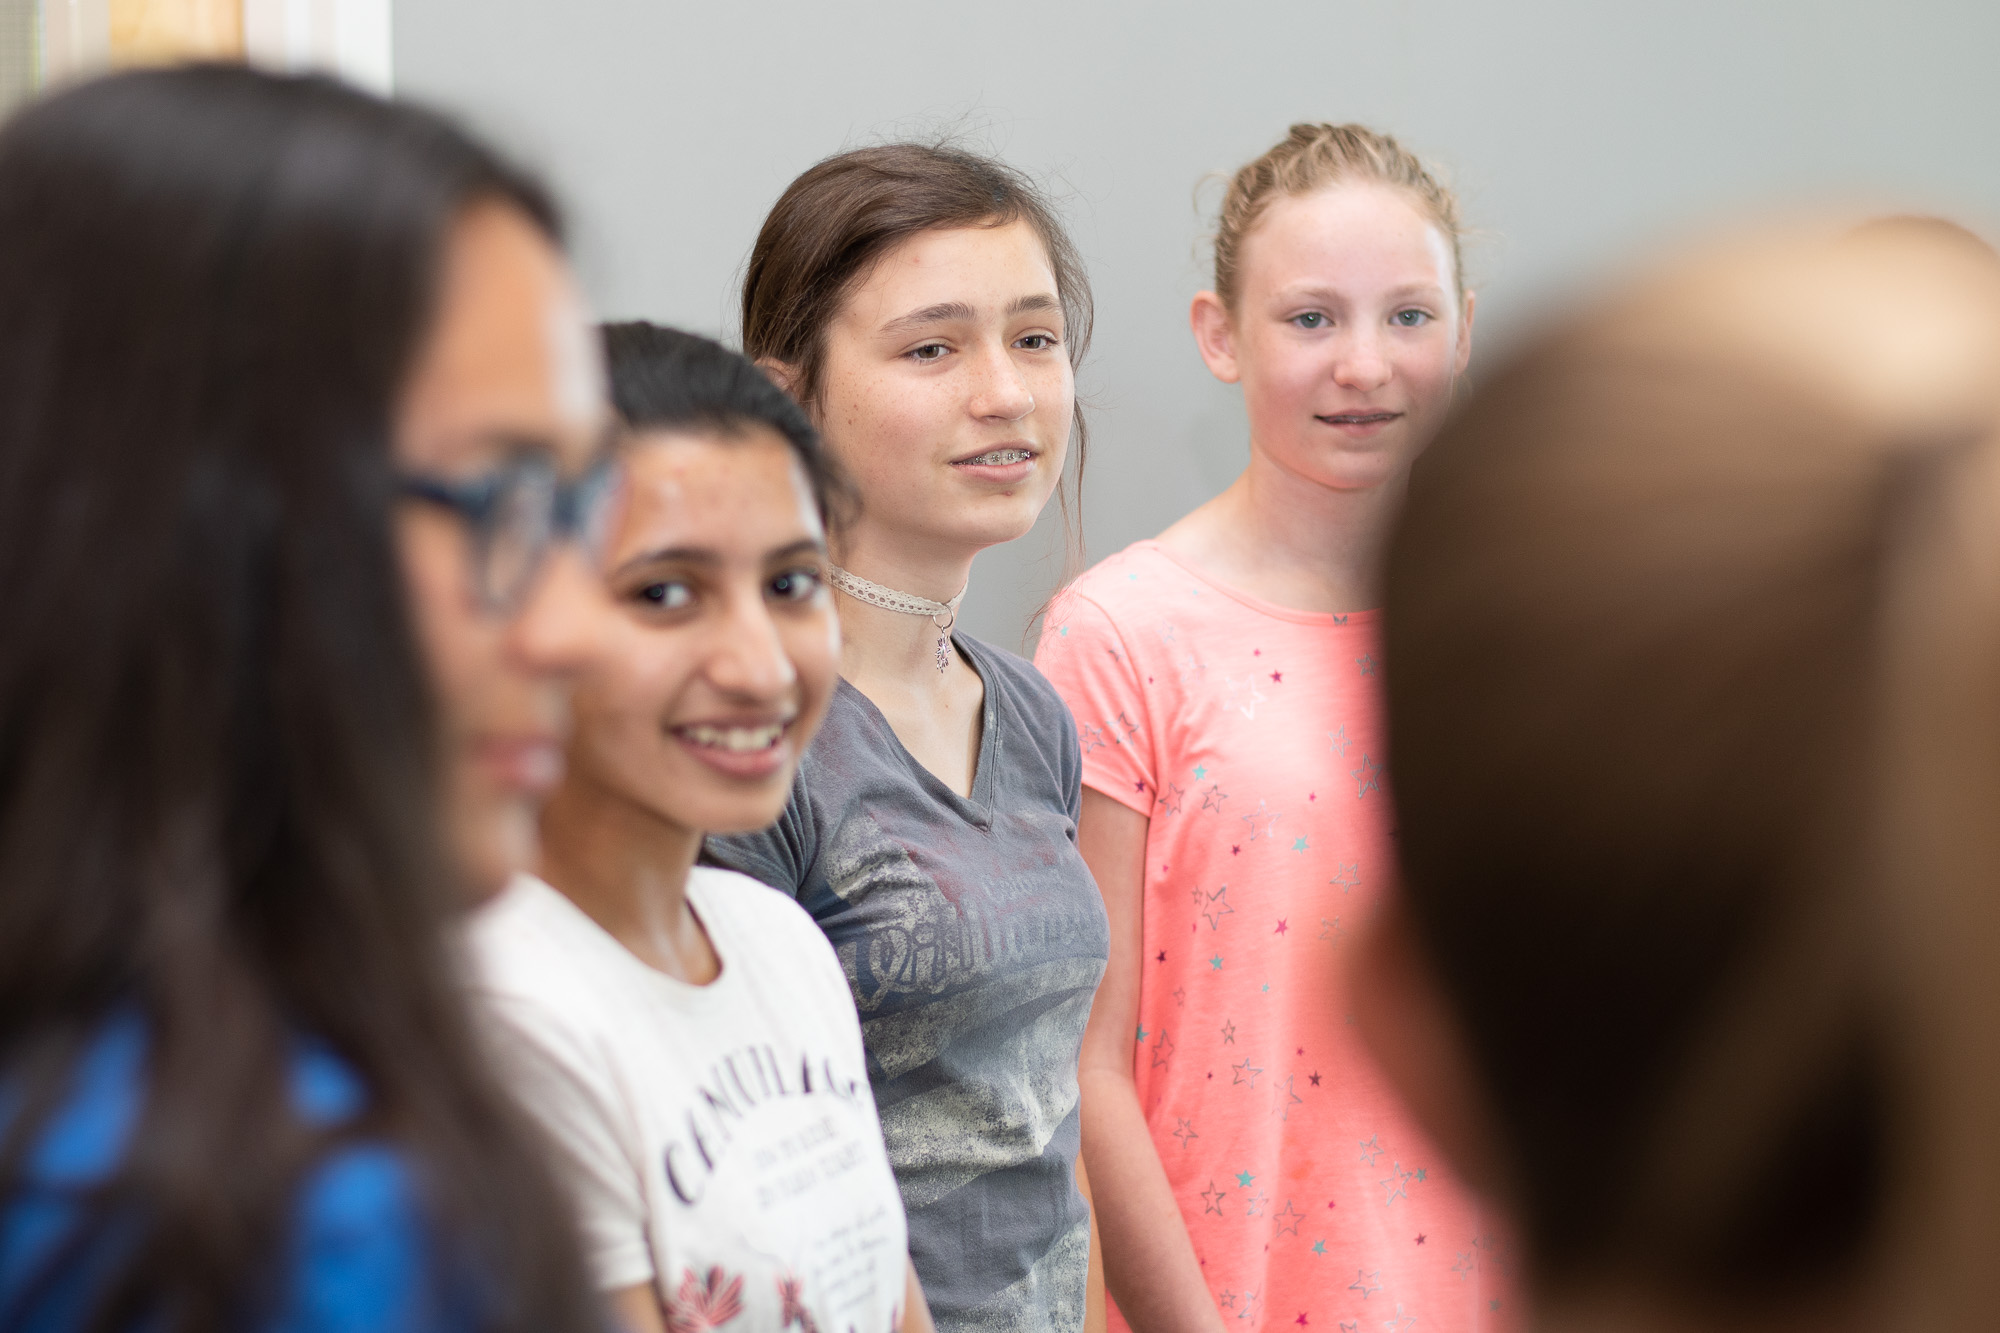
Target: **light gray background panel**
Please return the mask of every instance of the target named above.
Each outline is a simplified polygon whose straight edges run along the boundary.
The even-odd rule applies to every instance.
[[[2000,200],[2000,5],[1987,0],[1604,3],[1600,0],[1284,0],[1237,4],[812,2],[689,4],[645,0],[395,0],[397,89],[456,108],[554,180],[568,204],[587,287],[606,316],[645,317],[734,338],[736,284],[762,214],[798,170],[843,147],[952,128],[1053,185],[1090,265],[1099,309],[1095,348],[1082,380],[1093,432],[1083,509],[1090,560],[1158,530],[1228,482],[1246,455],[1240,405],[1199,363],[1186,328],[1187,301],[1205,282],[1199,242],[1219,191],[1196,183],[1262,152],[1295,119],[1366,120],[1449,168],[1474,230],[1468,267],[1480,298],[1474,366],[1534,311],[1639,249],[1731,212],[1821,202],[1945,211],[1991,235]],[[975,634],[1014,648],[1063,569],[1054,505],[1034,536],[981,556],[963,621]]]

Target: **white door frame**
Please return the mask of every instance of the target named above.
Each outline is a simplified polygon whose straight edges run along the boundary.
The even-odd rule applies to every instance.
[[[290,72],[317,70],[330,73],[385,96],[393,86],[391,0],[242,0],[246,60],[261,67]],[[99,72],[111,64],[109,0],[41,0],[41,70],[44,84]]]

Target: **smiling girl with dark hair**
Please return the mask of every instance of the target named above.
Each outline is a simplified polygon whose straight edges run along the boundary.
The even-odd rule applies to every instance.
[[[696,335],[634,322],[606,327],[614,399],[629,429],[629,501],[608,543],[606,583],[620,612],[597,667],[580,682],[569,770],[542,820],[547,846],[538,875],[521,875],[473,920],[477,994],[523,1101],[549,1131],[578,1203],[594,1273],[631,1333],[734,1327],[928,1333],[931,1324],[909,1262],[904,1214],[881,1138],[860,1032],[834,951],[798,904],[735,872],[695,864],[703,834],[762,830],[778,815],[834,685],[839,634],[825,580],[824,504],[831,473],[803,411],[742,356]]]
[[[585,1329],[599,1325],[560,1195],[470,1046],[441,931],[466,894],[490,893],[533,847],[535,812],[559,764],[566,677],[586,661],[603,601],[573,543],[603,512],[602,391],[545,196],[442,119],[313,79],[280,79],[221,67],[122,75],[50,97],[0,129],[0,605],[0,1030],[0,1327]]]

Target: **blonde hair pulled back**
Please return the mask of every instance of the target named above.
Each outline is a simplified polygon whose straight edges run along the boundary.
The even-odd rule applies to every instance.
[[[1234,174],[1223,199],[1214,240],[1214,289],[1228,310],[1237,308],[1242,247],[1250,233],[1277,197],[1307,195],[1327,187],[1356,182],[1381,184],[1406,191],[1450,244],[1454,284],[1462,294],[1464,288],[1458,198],[1419,159],[1390,136],[1360,124],[1299,123],[1292,125],[1284,139]]]

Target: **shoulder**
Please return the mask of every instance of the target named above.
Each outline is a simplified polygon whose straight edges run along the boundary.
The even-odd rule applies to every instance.
[[[824,938],[813,919],[791,896],[747,874],[720,865],[704,864],[691,868],[688,886],[691,897],[698,899],[698,905],[712,915],[721,914],[738,930],[756,933],[760,938],[779,947],[824,946]]]
[[[777,827],[798,820],[803,828],[829,816],[828,806],[837,808],[856,777],[874,771],[895,748],[894,732],[878,708],[845,678],[837,678],[823,719],[801,759]],[[754,838],[754,835],[728,835],[731,839]]]
[[[468,988],[476,1008],[510,1037],[523,1039],[570,1065],[588,1062],[585,1053],[595,1048],[598,1033],[616,1025],[618,987],[610,983],[634,965],[621,947],[557,890],[533,876],[519,875],[499,897],[478,908],[466,928]]]
[[[698,865],[690,872],[689,893],[698,910],[727,930],[731,938],[749,949],[754,973],[791,982],[814,976],[822,983],[829,981],[844,1002],[848,994],[844,972],[832,945],[817,922],[794,898],[747,875],[720,866]]]
[[[816,789],[829,787],[837,791],[852,743],[828,737],[841,703],[838,687],[828,715],[800,761],[779,818],[764,829],[748,833],[705,836],[700,853],[702,866],[739,872],[754,883],[788,896],[801,893],[817,857],[821,834],[820,823],[826,816],[826,802],[816,798]]]
[[[959,636],[990,690],[997,688],[1026,714],[1026,719],[1032,724],[1051,718],[1069,719],[1068,709],[1058,690],[1035,664],[1016,654],[967,636]]]
[[[831,751],[841,751],[878,744],[887,724],[866,697],[843,677],[837,679],[821,724],[807,750],[806,763]],[[801,794],[799,784],[794,782],[794,796]]]
[[[588,933],[598,928],[556,889],[532,875],[517,875],[500,895],[477,908],[466,923],[464,935],[474,991],[564,993],[573,977],[591,975],[594,971],[585,955],[594,953]]]
[[[1078,676],[1091,677],[1135,671],[1135,657],[1155,663],[1171,657],[1183,632],[1200,613],[1201,592],[1197,580],[1162,552],[1155,540],[1136,543],[1087,571],[1052,598],[1035,658],[1054,677],[1067,682]]]
[[[1162,551],[1157,541],[1150,538],[1127,547],[1086,570],[1061,591],[1052,602],[1050,621],[1055,623],[1058,611],[1094,612],[1112,621],[1151,617],[1162,600],[1183,593],[1190,577]]]

